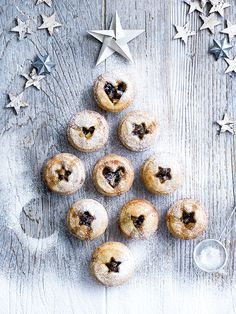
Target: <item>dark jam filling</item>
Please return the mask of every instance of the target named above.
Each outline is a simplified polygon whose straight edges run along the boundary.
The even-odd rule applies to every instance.
[[[134,225],[137,229],[141,227],[144,221],[145,220],[144,215],[140,215],[139,217],[131,216],[131,218],[133,222]]]
[[[121,262],[117,261],[112,257],[110,261],[111,262],[104,264],[108,267],[109,271],[110,272],[114,272],[118,273],[119,271],[119,264],[120,266]]]
[[[68,170],[67,171],[63,165],[62,168],[57,170],[56,171],[57,175],[58,173],[58,180],[61,181],[63,180],[67,182],[69,181],[69,176],[70,176],[72,172]]]
[[[91,138],[95,130],[95,127],[93,126],[89,128],[83,127],[82,126],[82,131],[86,138]]]
[[[111,102],[116,103],[119,101],[123,94],[126,90],[127,87],[125,83],[124,82],[120,82],[117,87],[108,82],[107,81],[104,87],[104,90]]]
[[[125,172],[125,171],[124,167],[120,167],[115,171],[113,172],[109,167],[105,167],[103,170],[103,175],[108,182],[112,188],[114,188],[118,186],[122,177],[124,176]]]
[[[156,175],[156,176],[160,181],[162,185],[165,181],[170,180],[171,180],[172,176],[171,175],[171,168],[166,168],[158,167],[159,170],[157,174]]]
[[[80,219],[79,223],[80,225],[84,225],[88,227],[91,227],[91,224],[95,218],[87,211],[84,212],[79,214],[79,219]]]
[[[144,135],[149,134],[149,132],[147,128],[145,123],[140,123],[142,124],[135,124],[133,125],[133,129],[132,134],[138,136],[141,141],[144,137]]]
[[[184,226],[188,226],[190,224],[195,224],[196,222],[195,216],[195,212],[191,212],[189,213],[184,210],[182,214],[181,221],[186,225]]]

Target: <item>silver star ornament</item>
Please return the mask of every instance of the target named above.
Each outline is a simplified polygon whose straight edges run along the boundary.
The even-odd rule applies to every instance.
[[[33,67],[37,69],[37,74],[39,75],[46,74],[50,74],[52,70],[55,66],[55,64],[51,59],[49,55],[44,55],[46,56],[37,56],[35,59],[35,60],[32,65],[33,65]]]
[[[96,65],[100,64],[102,62],[112,55],[115,51],[131,62],[134,62],[128,45],[129,42],[145,31],[143,30],[126,30],[122,28],[120,20],[117,11],[112,19],[112,21],[109,30],[91,30],[87,32],[102,43],[102,46],[98,57]]]
[[[43,21],[42,25],[37,28],[40,29],[47,29],[51,37],[53,35],[54,29],[54,28],[61,27],[62,25],[62,24],[56,21],[56,13],[54,13],[50,16],[42,15],[41,14]]]
[[[8,96],[9,96],[10,102],[10,103],[6,105],[6,108],[14,108],[17,115],[19,112],[21,107],[28,107],[28,104],[24,101],[22,100],[23,96],[23,92],[18,95],[14,95],[10,93]]]
[[[219,133],[223,133],[228,132],[232,134],[235,134],[233,126],[236,121],[231,120],[226,112],[223,118],[223,120],[219,120],[215,122],[220,126],[220,128]]]
[[[29,22],[29,21],[24,22],[19,18],[17,16],[16,20],[18,25],[11,29],[11,32],[18,32],[19,34],[18,39],[21,40],[26,37],[26,34],[31,34],[34,32],[30,29]]]
[[[210,51],[215,57],[217,61],[220,58],[228,58],[228,52],[233,46],[228,43],[226,39],[227,38],[225,38],[221,40],[217,40],[213,39],[214,45],[211,49],[210,47]]]
[[[41,80],[45,78],[45,76],[43,75],[37,75],[36,69],[34,67],[29,75],[27,74],[22,74],[23,77],[27,80],[25,84],[25,89],[31,86],[33,86],[37,88],[39,90],[41,89],[40,82]]]
[[[225,3],[225,1],[223,0],[211,0],[212,8],[211,8],[209,13],[213,13],[215,12],[219,13],[223,18],[224,15],[224,9],[225,9],[231,6],[229,3]]]
[[[229,66],[228,67],[225,72],[226,73],[235,72],[236,74],[236,57],[233,59],[225,58],[225,60]]]
[[[203,21],[204,22],[200,29],[201,30],[208,29],[212,32],[210,33],[214,33],[215,27],[216,26],[222,23],[221,22],[220,19],[219,21],[217,15],[213,13],[208,16],[200,15],[200,17]]]
[[[190,6],[188,13],[189,14],[190,14],[195,11],[197,11],[203,13],[202,6],[201,8],[200,4],[198,0],[185,0],[184,2]]]
[[[36,3],[36,5],[43,3],[47,4],[50,8],[52,4],[52,0],[38,0]]]
[[[186,45],[187,43],[187,41],[189,36],[193,36],[197,34],[196,33],[195,31],[191,31],[189,28],[189,23],[187,23],[183,26],[175,26],[176,30],[177,30],[177,34],[174,37],[174,39],[182,39],[182,42],[183,40]]]
[[[229,21],[227,21],[227,28],[226,28],[220,32],[226,34],[229,36],[229,40],[231,40],[236,34],[236,24],[233,24]]]

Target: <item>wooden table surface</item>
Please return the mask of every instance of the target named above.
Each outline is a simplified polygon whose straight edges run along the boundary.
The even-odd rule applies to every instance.
[[[232,117],[236,118],[236,76],[223,74],[228,64],[222,59],[217,62],[208,52],[214,38],[224,38],[219,32],[223,27],[223,23],[217,27],[215,36],[205,30],[190,38],[186,46],[179,40],[173,40],[176,31],[172,24],[183,25],[189,19],[193,30],[199,30],[201,23],[198,14],[186,15],[188,6],[179,0],[55,0],[52,9],[43,3],[35,7],[35,0],[0,0],[0,73],[1,135],[0,139],[1,173],[0,187],[1,199],[0,222],[0,313],[67,313],[92,314],[96,313],[123,314],[129,313],[194,314],[236,314],[236,274],[235,231],[230,232],[224,242],[229,254],[229,263],[221,274],[207,274],[197,270],[192,261],[193,248],[200,239],[193,241],[183,241],[175,239],[168,233],[164,219],[166,211],[172,203],[181,198],[190,197],[198,199],[209,212],[209,228],[201,238],[218,237],[235,203],[236,138],[228,134],[218,135],[214,121],[221,118],[226,109]],[[115,114],[105,113],[97,107],[92,94],[92,83],[100,73],[118,69],[131,72],[137,86],[137,93],[134,105],[125,112],[135,108],[149,110],[158,118],[161,131],[154,147],[145,153],[132,153],[121,146],[116,135],[118,120],[126,113]],[[94,247],[108,240],[122,241],[130,247],[135,256],[137,267],[135,275],[129,283],[117,288],[106,288],[96,283],[88,272],[89,260]],[[169,196],[153,196],[146,191],[140,181],[139,170],[143,161],[153,153],[161,151],[171,151],[182,161],[185,171],[185,180],[181,189]],[[82,189],[71,197],[58,196],[47,191],[41,179],[41,171],[44,161],[58,152],[69,152],[78,156],[86,162],[87,179]],[[136,174],[134,186],[128,194],[114,198],[105,198],[96,192],[91,181],[91,172],[96,160],[110,152],[121,154],[129,158],[135,167]],[[105,148],[96,153],[84,154],[76,151],[67,143],[66,128],[70,116],[83,109],[92,109],[104,114],[110,124],[110,139]],[[65,225],[65,215],[71,203],[80,198],[93,198],[105,205],[109,215],[109,226],[105,235],[93,242],[82,242],[69,235]],[[134,197],[145,198],[155,204],[160,214],[160,226],[156,235],[148,241],[127,241],[120,235],[116,221],[118,211],[123,204]],[[95,65],[101,44],[86,33],[87,29],[108,29],[112,16],[117,9],[123,27],[129,29],[146,29],[144,33],[129,44],[136,64],[130,64],[116,54],[97,67]],[[18,117],[13,110],[4,108],[8,102],[7,93],[20,93],[23,89],[25,81],[20,74],[28,72],[35,55],[50,53],[56,64],[56,69],[42,81],[42,90],[38,91],[32,87],[25,90],[24,97],[30,107],[22,109]],[[55,11],[62,25],[51,38],[45,30],[36,30],[41,23],[40,14],[50,15]],[[21,41],[17,40],[17,34],[8,31],[16,25],[14,19],[17,15],[24,20],[30,18],[34,33]],[[225,17],[236,24],[236,1],[229,0],[232,6],[225,10]],[[230,223],[227,230],[235,223],[235,217]],[[236,56],[235,46],[230,57]]]

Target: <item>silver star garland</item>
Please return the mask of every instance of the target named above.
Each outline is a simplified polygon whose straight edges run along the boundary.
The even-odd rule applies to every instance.
[[[24,101],[22,100],[23,96],[23,92],[18,95],[14,95],[10,93],[9,95],[8,95],[10,99],[10,103],[6,105],[6,108],[14,108],[17,115],[19,112],[21,107],[28,107],[28,104]]]
[[[37,88],[39,90],[41,89],[40,82],[41,80],[45,78],[45,76],[43,75],[37,75],[36,69],[34,68],[33,68],[31,73],[29,75],[27,74],[22,74],[23,77],[27,80],[25,84],[25,89],[31,86],[33,86]]]
[[[56,13],[52,14],[51,16],[41,15],[43,20],[43,21],[42,25],[37,28],[40,29],[47,29],[51,37],[53,35],[54,29],[54,28],[61,27],[62,25],[62,24],[56,21]]]
[[[208,29],[212,32],[210,33],[214,33],[215,29],[215,26],[220,25],[218,24],[222,24],[221,23],[220,19],[219,21],[217,15],[213,13],[208,16],[200,15],[200,17],[203,21],[204,22],[200,29],[201,30]]]
[[[210,50],[211,53],[215,55],[216,60],[218,60],[220,58],[228,58],[228,52],[233,46],[228,43],[227,42],[226,38],[225,38],[221,40],[217,40],[213,39],[214,45]]]
[[[236,24],[232,24],[231,22],[227,20],[227,28],[224,29],[220,32],[226,34],[229,36],[229,40],[231,40],[235,35],[236,37]]]
[[[37,71],[38,75],[45,74],[50,74],[52,70],[55,66],[55,64],[51,59],[49,55],[44,55],[46,56],[37,56],[35,59],[35,60],[32,65],[37,69]]]
[[[235,72],[236,74],[236,57],[233,59],[225,58],[225,60],[229,66],[228,67],[225,72],[226,73]]]
[[[236,124],[236,121],[231,120],[228,115],[226,112],[223,118],[223,120],[219,120],[215,122],[220,126],[220,128],[219,132],[222,133],[228,132],[232,134],[234,134],[234,131],[233,126],[235,122]]]
[[[183,26],[175,26],[176,30],[177,30],[177,34],[174,37],[174,39],[182,39],[182,42],[183,40],[186,45],[187,43],[187,41],[189,36],[193,36],[197,34],[196,33],[195,31],[191,31],[189,28],[189,23],[187,23]]]
[[[203,13],[202,6],[201,8],[200,4],[198,0],[185,0],[184,2],[190,6],[188,14],[190,14],[195,11],[197,11]]]
[[[213,13],[215,12],[219,13],[223,18],[224,15],[224,9],[225,9],[231,6],[229,3],[225,3],[224,0],[211,0],[212,7],[209,13]]]
[[[26,34],[31,34],[34,32],[30,29],[29,25],[29,21],[24,22],[19,18],[17,16],[16,20],[18,25],[11,29],[11,32],[18,32],[19,34],[19,35],[18,39],[21,40],[26,37]]]

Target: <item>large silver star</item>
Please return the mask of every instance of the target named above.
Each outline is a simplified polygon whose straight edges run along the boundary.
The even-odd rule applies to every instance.
[[[37,75],[36,69],[34,68],[33,68],[31,73],[29,75],[27,74],[22,74],[23,77],[27,80],[25,84],[25,89],[31,86],[33,86],[37,88],[39,91],[41,87],[40,85],[40,81],[46,77],[43,75]]]
[[[226,112],[223,118],[223,120],[219,120],[215,122],[220,126],[220,128],[219,132],[222,133],[228,132],[232,134],[234,134],[234,130],[233,126],[236,121],[231,120],[228,115]]]
[[[210,33],[214,33],[215,27],[216,26],[222,23],[221,22],[220,19],[219,21],[217,15],[213,13],[208,16],[200,15],[200,17],[203,21],[204,22],[200,29],[201,30],[208,29],[212,32]]]
[[[16,95],[11,94],[11,93],[8,95],[10,99],[10,103],[6,105],[6,108],[14,108],[17,115],[19,112],[21,107],[28,107],[28,104],[24,101],[22,100],[23,96],[23,92],[21,93],[20,94],[15,96]]]
[[[221,40],[217,40],[213,39],[214,45],[210,50],[211,53],[215,55],[216,60],[220,59],[218,58],[223,58],[227,57],[228,59],[228,52],[233,46],[228,43],[227,42],[226,38],[225,38]]]
[[[228,64],[229,65],[225,72],[226,73],[235,72],[236,74],[236,56],[235,58],[231,60],[232,59],[226,58],[225,59],[225,60]]]
[[[19,40],[21,40],[26,37],[26,34],[31,34],[34,32],[30,29],[29,25],[29,21],[24,22],[19,18],[17,16],[16,20],[18,25],[11,29],[11,32],[18,32],[19,34]]]
[[[174,39],[182,39],[186,45],[189,36],[193,36],[197,34],[195,33],[197,32],[189,30],[189,23],[188,23],[183,26],[175,26],[177,31],[177,33],[174,37]]]
[[[47,29],[50,35],[52,36],[53,34],[54,28],[60,27],[63,25],[61,24],[60,23],[56,21],[56,13],[52,14],[51,16],[41,15],[43,20],[43,21],[42,25],[37,28],[40,29]]]
[[[190,6],[188,14],[190,14],[195,11],[197,11],[203,13],[202,6],[201,8],[200,4],[198,0],[187,0],[183,1],[186,3]]]
[[[131,62],[134,62],[128,46],[129,42],[145,31],[143,30],[126,30],[122,28],[119,17],[117,11],[112,20],[109,30],[92,30],[87,32],[98,40],[103,43],[102,47],[100,51],[96,65],[100,64],[102,62],[110,56],[115,52],[117,52],[125,58]]]
[[[34,61],[32,65],[37,69],[37,71],[38,75],[45,74],[50,74],[52,70],[55,66],[55,64],[51,59],[49,55],[44,55],[46,56],[37,56]]]
[[[37,5],[42,3],[46,3],[50,8],[52,4],[52,0],[38,0],[36,4]]]
[[[229,3],[225,3],[225,1],[223,0],[211,0],[212,7],[209,13],[217,12],[218,13],[223,17],[224,15],[224,9],[225,9],[231,6]]]
[[[236,24],[232,24],[231,22],[227,20],[227,28],[224,29],[220,32],[226,34],[229,36],[229,40],[231,40],[236,34]]]

